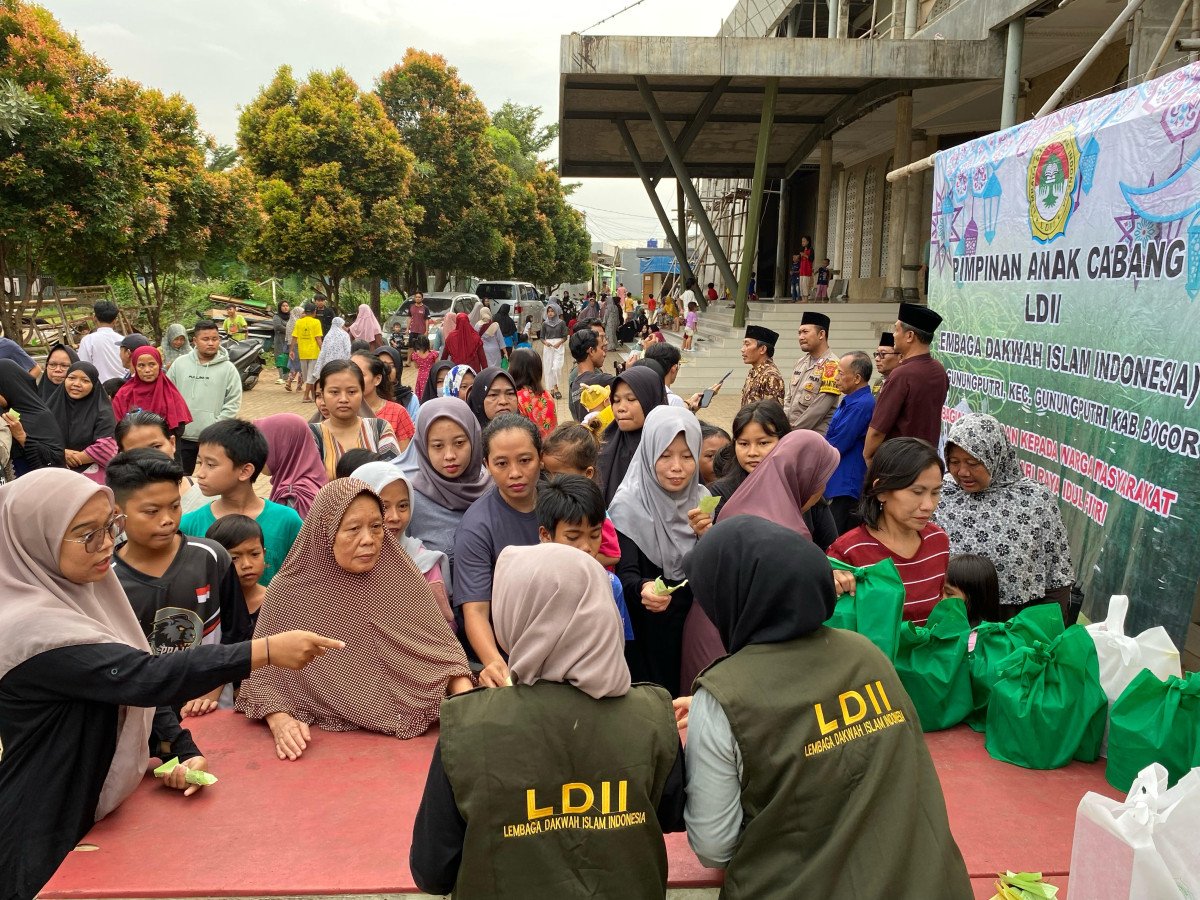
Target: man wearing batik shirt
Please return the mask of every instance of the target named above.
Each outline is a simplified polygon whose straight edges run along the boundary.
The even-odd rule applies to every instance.
[[[785,396],[785,384],[782,376],[773,359],[774,350],[779,337],[778,333],[764,327],[751,325],[747,327],[741,351],[742,361],[751,366],[751,370],[745,381],[741,396],[741,406],[763,399],[775,399],[782,404]]]
[[[819,312],[808,311],[803,314],[798,336],[800,347],[806,353],[794,367],[786,409],[792,430],[806,429],[825,435],[841,395],[837,387],[838,357],[830,351],[828,341],[829,317]]]

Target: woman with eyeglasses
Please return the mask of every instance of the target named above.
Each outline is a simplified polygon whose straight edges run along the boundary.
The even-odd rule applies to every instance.
[[[343,648],[342,643],[307,632],[293,631],[239,644],[200,646],[189,652],[154,656],[111,566],[115,536],[121,531],[111,492],[75,472],[40,470],[0,489],[0,578],[0,724],[0,897],[33,899],[66,856],[96,822],[114,810],[135,790],[145,773],[150,755],[185,760],[164,778],[165,786],[193,794],[200,786],[186,783],[187,759],[200,756],[170,708],[269,664],[297,670],[329,648]]]
[[[37,380],[39,394],[45,402],[60,385],[64,383],[69,367],[80,360],[75,350],[61,342],[52,347],[47,355],[47,361],[43,372]]]

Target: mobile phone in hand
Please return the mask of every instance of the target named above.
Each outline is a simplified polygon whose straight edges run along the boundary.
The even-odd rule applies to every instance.
[[[698,404],[698,408],[707,408],[711,402],[714,392],[711,388],[705,390]]]

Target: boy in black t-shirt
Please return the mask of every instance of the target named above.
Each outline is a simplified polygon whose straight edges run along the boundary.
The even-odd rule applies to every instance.
[[[253,637],[237,575],[227,550],[210,540],[185,536],[178,531],[182,513],[178,488],[184,471],[172,457],[152,448],[137,448],[115,455],[106,469],[106,484],[113,490],[117,514],[125,516],[125,540],[114,551],[112,564],[149,641],[152,653],[161,654],[183,651],[200,644],[236,643]],[[201,715],[216,709],[222,690],[218,689],[182,706],[182,715]]]

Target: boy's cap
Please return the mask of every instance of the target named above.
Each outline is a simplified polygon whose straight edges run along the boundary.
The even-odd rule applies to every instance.
[[[315,302],[309,301],[304,304],[303,308],[306,313],[311,313],[316,311],[316,307]]]

